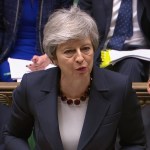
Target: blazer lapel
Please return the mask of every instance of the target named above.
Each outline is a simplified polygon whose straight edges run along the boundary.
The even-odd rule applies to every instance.
[[[107,85],[105,81],[105,77],[102,77],[100,73],[94,73],[97,74],[94,78],[94,81],[92,81],[92,86],[90,93],[89,102],[85,119],[83,127],[80,138],[78,146],[78,150],[79,150],[83,149],[92,138],[96,132],[97,130],[100,126],[106,113],[109,108],[110,104],[108,98],[108,89]]]
[[[52,149],[56,149],[63,150],[63,147],[60,135],[58,121],[58,112],[57,107],[58,85],[57,73],[52,73],[56,76],[50,77],[49,75],[45,80],[44,78],[45,82],[43,85],[41,89],[42,97],[38,103],[37,104],[37,117],[41,128],[40,128],[43,132],[47,140],[52,148]]]

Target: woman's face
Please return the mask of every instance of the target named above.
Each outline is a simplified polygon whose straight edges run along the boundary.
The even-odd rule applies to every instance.
[[[89,76],[91,72],[93,65],[93,60],[94,52],[91,40],[89,39],[91,38],[86,38],[84,39],[70,40],[62,44],[58,45],[56,52],[56,58],[54,61],[56,64],[61,70],[61,76],[64,77],[71,77],[72,79]]]

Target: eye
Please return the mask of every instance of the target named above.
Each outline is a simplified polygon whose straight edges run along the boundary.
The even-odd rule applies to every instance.
[[[92,49],[90,46],[86,46],[81,48],[82,53],[88,54]]]
[[[64,51],[64,53],[66,56],[67,57],[72,57],[75,53],[77,51],[72,49],[68,49]]]

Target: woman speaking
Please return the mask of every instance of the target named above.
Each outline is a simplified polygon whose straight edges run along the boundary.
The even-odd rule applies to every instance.
[[[53,13],[50,17],[44,29],[44,39],[43,44],[45,52],[57,67],[42,71],[25,74],[20,84],[14,92],[13,95],[13,104],[11,117],[4,131],[6,150],[30,150],[27,141],[32,131],[34,132],[35,148],[37,150],[114,150],[117,133],[119,133],[120,141],[120,145],[122,149],[130,150],[132,149],[141,150],[145,150],[145,138],[142,120],[141,116],[140,107],[137,102],[136,94],[132,89],[132,84],[129,82],[127,77],[117,73],[103,69],[101,69],[93,65],[93,61],[94,53],[98,46],[99,40],[97,27],[95,21],[87,14],[75,6],[68,9],[61,9]]]

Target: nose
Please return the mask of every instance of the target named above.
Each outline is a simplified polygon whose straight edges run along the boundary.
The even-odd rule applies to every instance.
[[[81,64],[84,60],[84,58],[82,53],[79,49],[77,52],[76,58],[76,62]]]

